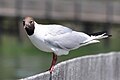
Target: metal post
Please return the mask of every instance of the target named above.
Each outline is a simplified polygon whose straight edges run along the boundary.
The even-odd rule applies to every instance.
[[[0,27],[0,47],[2,44],[1,40],[2,42],[1,36],[2,38],[3,28],[3,18],[4,17],[0,16],[0,22],[1,20]]]
[[[74,23],[76,26],[80,24],[80,19],[78,19],[82,17],[81,16],[79,13],[81,13],[81,3],[78,3],[82,1],[80,0],[75,0],[74,3]]]
[[[113,1],[111,0],[106,0],[106,23],[104,27],[103,28],[106,32],[107,30],[108,35],[110,33],[111,25],[112,25],[113,15],[113,4],[112,6]],[[110,42],[109,38],[105,40],[105,46],[109,47],[110,46]]]
[[[89,34],[93,33],[93,23],[89,22],[84,22],[83,25],[84,25],[84,29],[85,33]]]
[[[19,33],[17,33],[17,37],[19,42],[22,42],[22,40],[20,36],[20,32],[19,28],[20,30],[20,26],[21,12],[22,0],[16,0],[15,6],[16,8],[16,17],[15,18],[17,30],[15,30]],[[21,64],[20,63],[20,59],[18,54],[16,54],[14,59],[16,59],[14,61],[16,72],[17,70],[20,66]],[[17,78],[18,78],[17,74],[16,77]]]
[[[20,27],[19,29],[20,25],[21,13],[22,0],[16,0],[16,4],[15,2],[16,6],[15,4],[16,10],[16,18],[15,18],[17,29],[17,33],[18,31],[17,36],[19,41],[21,42],[22,40],[20,36],[20,29],[19,31]]]
[[[52,8],[52,0],[46,0],[46,4],[45,2],[46,7],[46,11],[45,16],[48,22],[49,24],[52,16],[51,14]]]

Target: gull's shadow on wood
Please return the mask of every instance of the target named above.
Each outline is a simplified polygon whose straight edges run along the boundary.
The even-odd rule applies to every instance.
[[[52,80],[52,73],[50,73],[50,77],[49,80]]]

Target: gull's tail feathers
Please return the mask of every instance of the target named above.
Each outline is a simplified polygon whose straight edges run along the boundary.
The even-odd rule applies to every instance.
[[[90,35],[90,38],[83,42],[84,43],[80,46],[83,46],[89,44],[101,42],[98,40],[101,39],[107,38],[112,36],[110,35],[105,32],[97,32],[99,33],[94,33]]]
[[[110,35],[106,32],[105,31],[103,32],[94,33],[90,35],[93,40],[103,39],[106,38],[113,36],[111,35]]]

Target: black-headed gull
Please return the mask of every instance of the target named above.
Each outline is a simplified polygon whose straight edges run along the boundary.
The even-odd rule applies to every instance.
[[[79,48],[79,47],[94,43],[101,42],[98,39],[106,38],[110,36],[109,35],[105,33],[100,34],[96,36],[92,35],[90,35],[90,36],[82,32],[73,31],[73,30],[64,26],[60,25],[47,25],[37,24],[32,17],[25,17],[25,19],[23,21],[23,25],[26,31],[29,38],[34,45],[39,49],[46,52],[52,52],[53,54],[53,58],[50,69],[49,68],[50,72],[52,72],[54,68],[54,64],[55,65],[57,60],[57,56],[63,55],[67,55],[71,49],[72,50]]]

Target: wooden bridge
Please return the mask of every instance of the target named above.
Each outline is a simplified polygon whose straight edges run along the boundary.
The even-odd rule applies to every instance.
[[[36,17],[36,18],[45,19],[47,18],[57,20],[72,20],[76,19],[82,21],[102,22],[109,22],[116,23],[120,23],[120,1],[118,0],[0,0],[0,16],[11,16],[15,17],[16,16],[22,16],[20,17],[28,16],[28,15]]]
[[[83,28],[82,28],[85,33],[93,33],[94,30],[93,29],[94,22],[101,23],[105,24],[102,26],[103,30],[108,32],[109,33],[111,28],[111,24],[119,24],[120,22],[120,1],[114,0],[0,0],[0,22],[1,20],[0,27],[0,38],[3,33],[7,33],[12,31],[13,34],[17,35],[18,38],[21,42],[24,38],[24,36],[22,27],[20,26],[21,18],[25,16],[32,16],[35,18],[43,20],[47,20],[49,22],[50,20],[59,21],[67,22],[75,24],[74,26],[82,25]],[[8,27],[8,29],[5,28],[3,23],[4,21],[4,17],[10,17],[14,18],[13,21],[16,24],[12,25],[11,24],[8,26],[13,26],[12,28]],[[108,46],[109,41],[107,40],[106,42]],[[0,40],[1,42],[1,38]]]

